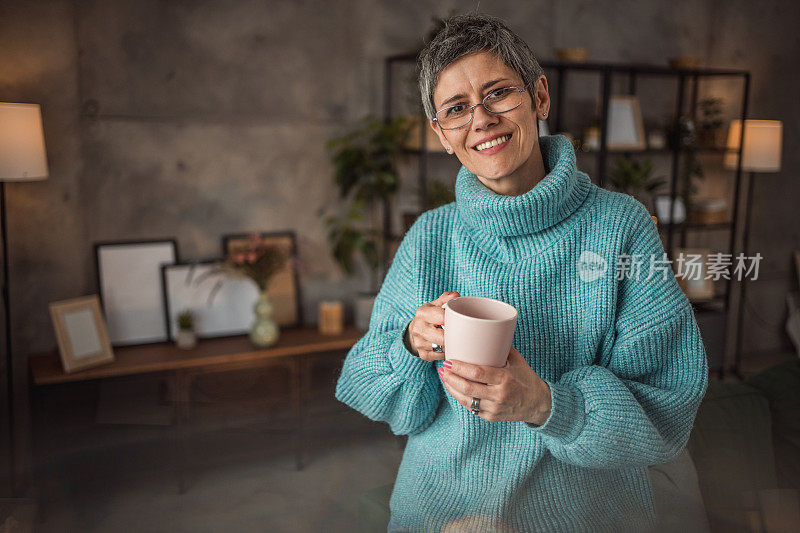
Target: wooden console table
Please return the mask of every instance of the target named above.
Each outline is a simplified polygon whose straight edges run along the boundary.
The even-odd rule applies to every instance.
[[[277,365],[287,366],[291,377],[290,389],[293,408],[296,468],[302,469],[304,400],[308,391],[310,356],[327,352],[339,352],[350,349],[366,332],[352,327],[348,328],[340,335],[322,335],[314,328],[300,328],[282,329],[279,341],[271,348],[259,349],[252,345],[247,335],[199,340],[197,346],[189,351],[180,349],[170,342],[114,348],[115,362],[68,374],[63,371],[57,351],[30,356],[29,360],[31,380],[35,386],[43,386],[108,378],[157,373],[169,373],[174,391],[176,442],[180,448],[185,445],[184,427],[191,411],[190,387],[194,377],[202,374]],[[183,460],[186,454],[179,449],[177,454],[180,492],[186,492]]]

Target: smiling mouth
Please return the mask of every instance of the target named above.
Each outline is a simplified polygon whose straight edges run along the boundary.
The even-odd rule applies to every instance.
[[[513,135],[507,134],[477,145],[473,148],[479,152],[493,147],[494,147],[509,141]]]

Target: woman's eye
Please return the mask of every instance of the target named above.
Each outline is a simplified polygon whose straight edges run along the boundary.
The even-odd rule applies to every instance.
[[[508,95],[513,89],[509,87],[505,87],[491,91],[488,95],[490,99],[499,99],[504,97]]]
[[[447,114],[448,116],[452,116],[457,115],[463,113],[466,107],[462,104],[457,104],[448,108]]]

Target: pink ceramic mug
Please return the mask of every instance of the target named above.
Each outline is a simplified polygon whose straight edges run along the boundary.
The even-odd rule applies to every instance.
[[[453,359],[473,364],[498,367],[504,366],[511,348],[518,315],[516,308],[507,303],[490,298],[462,296],[450,300],[443,305],[445,310],[444,327],[444,350],[446,359]]]

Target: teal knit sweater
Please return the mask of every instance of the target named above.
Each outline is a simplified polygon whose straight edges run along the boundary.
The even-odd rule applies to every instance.
[[[556,135],[539,138],[547,175],[530,192],[514,197],[496,195],[463,166],[456,180],[456,201],[421,215],[402,240],[375,301],[368,332],[349,350],[336,389],[336,398],[374,420],[387,422],[394,433],[409,435],[390,503],[394,520],[413,531],[439,531],[449,524],[457,530],[496,529],[509,526],[518,531],[639,531],[655,527],[656,519],[647,466],[674,459],[686,444],[708,380],[707,358],[691,306],[669,269],[665,275],[649,267],[650,257],[661,261],[664,250],[654,222],[645,207],[630,196],[598,188],[576,166],[574,148],[564,136]],[[401,334],[420,306],[447,291],[494,298],[512,304],[520,311],[513,345],[551,389],[552,411],[546,423],[537,427],[521,422],[487,422],[468,411],[443,388],[435,364],[414,356],[405,348]],[[640,274],[620,275],[616,265],[627,256],[645,259]]]

